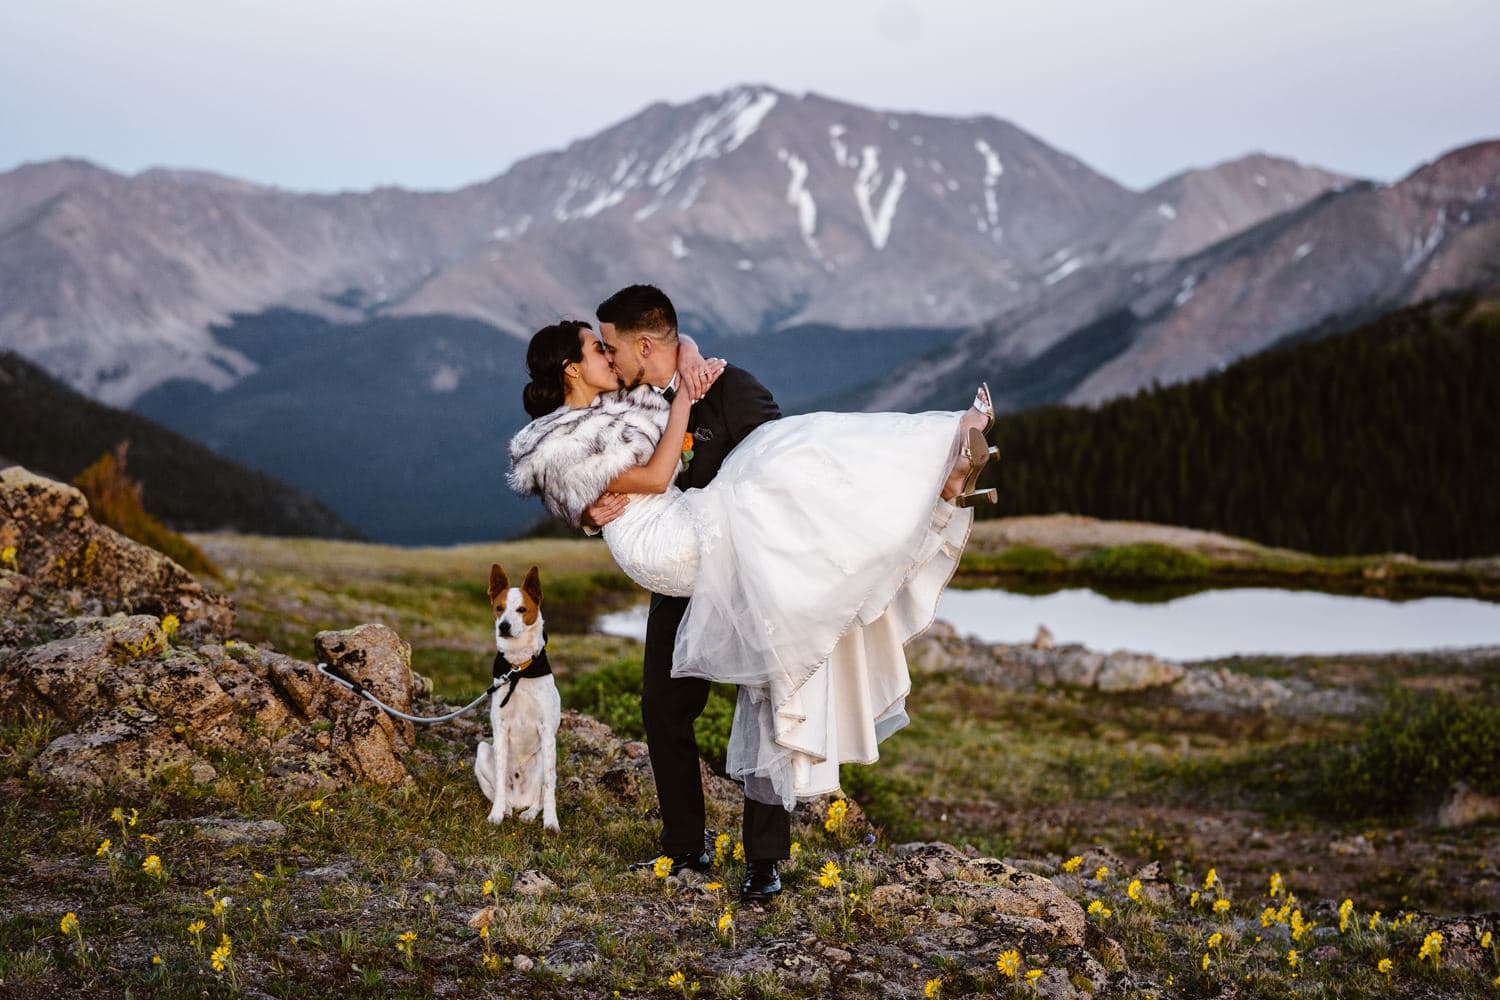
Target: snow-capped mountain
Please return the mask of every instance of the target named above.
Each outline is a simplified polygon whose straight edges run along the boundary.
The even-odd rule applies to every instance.
[[[731,336],[818,322],[845,327],[957,327],[976,324],[1045,294],[1074,271],[1098,263],[1167,259],[1297,206],[1342,179],[1313,168],[1260,158],[1182,175],[1144,194],[1132,192],[1003,120],[887,113],[811,95],[795,96],[764,87],[742,87],[683,105],[660,104],[561,151],[530,157],[488,182],[444,194],[389,189],[332,195],[297,194],[206,174],[153,170],[129,178],[76,161],[28,165],[0,176],[0,348],[14,349],[90,395],[123,404],[174,378],[224,389],[257,368],[250,354],[220,342],[209,328],[231,316],[287,307],[346,322],[382,315],[475,317],[515,337],[564,315],[590,315],[593,305],[620,285],[647,279],[672,293],[687,327]]]
[[[973,329],[941,357],[910,366],[861,398],[871,409],[914,408],[951,397],[978,372],[986,373],[1007,409],[1052,402],[1092,404],[1151,385],[1188,379],[1269,347],[1290,336],[1345,327],[1390,310],[1444,294],[1487,290],[1500,283],[1500,140],[1457,149],[1391,185],[1363,183],[1333,189],[1308,203],[1180,259],[1101,259],[1074,269],[1031,301]]]

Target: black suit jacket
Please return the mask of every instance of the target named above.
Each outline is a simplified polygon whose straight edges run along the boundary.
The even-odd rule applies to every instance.
[[[694,435],[693,458],[676,480],[676,485],[683,489],[705,486],[715,477],[727,454],[758,426],[782,415],[770,392],[749,372],[731,365],[725,369],[702,399],[693,406],[689,419],[689,431]]]

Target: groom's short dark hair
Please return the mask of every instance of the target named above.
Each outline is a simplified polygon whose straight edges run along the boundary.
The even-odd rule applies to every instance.
[[[655,286],[638,283],[617,291],[597,307],[596,316],[600,322],[612,324],[618,333],[627,336],[649,332],[668,340],[675,340],[677,333],[677,317],[671,301],[665,293]]]

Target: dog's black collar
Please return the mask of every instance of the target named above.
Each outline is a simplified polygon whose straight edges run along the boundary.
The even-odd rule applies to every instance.
[[[551,675],[552,671],[546,649],[546,637],[544,632],[544,644],[525,670],[515,672],[502,653],[497,652],[492,665],[492,677],[497,683],[504,679],[508,684],[508,689],[499,706],[505,707],[522,679],[532,679]]]

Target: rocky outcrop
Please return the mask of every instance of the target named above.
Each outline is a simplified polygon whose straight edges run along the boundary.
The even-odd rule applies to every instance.
[[[318,674],[315,665],[231,640],[232,606],[170,559],[93,522],[78,490],[14,467],[0,474],[0,586],[0,716],[46,717],[60,733],[32,761],[32,774],[61,783],[112,786],[158,781],[213,782],[227,754],[249,761],[277,788],[327,791],[357,780],[391,785],[408,779],[404,758],[413,752],[413,728]],[[365,625],[318,634],[314,644],[319,655],[399,710],[411,712],[417,687],[410,669],[410,647],[385,625]]]
[[[25,591],[65,592],[74,613],[106,614],[118,612],[176,617],[189,635],[227,637],[234,621],[230,600],[205,588],[196,578],[167,557],[91,520],[86,499],[78,489],[32,473],[18,465],[0,470],[0,550],[14,549],[11,577],[0,589],[0,610],[27,611],[36,596]]]
[[[1056,646],[1047,641],[1021,645],[993,644],[957,634],[950,625],[940,622],[908,647],[908,659],[914,669],[934,672],[957,671],[970,681],[1014,690],[1037,687],[1059,687],[1091,690],[1107,694],[1153,692],[1169,698],[1183,707],[1199,711],[1293,716],[1354,714],[1372,707],[1368,697],[1344,688],[1322,688],[1300,678],[1278,679],[1251,675],[1213,664],[1176,663],[1150,655],[1125,651],[1101,652],[1075,644]]]

